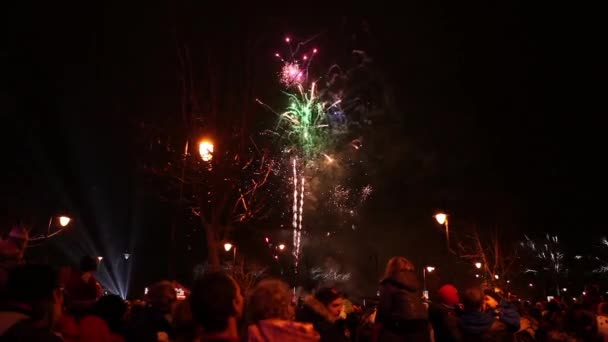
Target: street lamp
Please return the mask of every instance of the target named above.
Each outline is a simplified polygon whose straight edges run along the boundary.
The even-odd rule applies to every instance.
[[[201,157],[203,161],[207,162],[212,160],[213,156],[214,149],[214,145],[210,140],[206,139],[199,141],[199,152]]]
[[[444,213],[440,212],[441,213],[437,213],[434,217],[437,222],[441,225],[445,225],[446,237],[446,241],[448,249],[449,250],[450,250],[449,233],[449,226],[448,215]]]
[[[284,245],[286,244],[279,244],[278,247],[279,250],[282,251],[284,250],[286,246]]]
[[[423,268],[423,297],[428,300],[429,297],[426,285],[426,273],[432,273],[435,269],[435,267],[431,266],[427,266]]]
[[[497,281],[499,279],[499,275],[498,274],[494,274],[496,275],[494,276]]]
[[[563,288],[563,290],[562,288],[563,292],[567,292],[567,288]]]
[[[97,258],[99,263],[102,263],[100,262],[104,259],[103,258],[102,256],[98,256]]]
[[[477,269],[481,269],[482,265],[482,264],[481,262],[477,262],[474,264]]]

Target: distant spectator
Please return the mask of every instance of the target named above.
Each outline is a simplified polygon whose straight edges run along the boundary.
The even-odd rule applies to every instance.
[[[460,301],[457,289],[453,285],[447,284],[441,287],[438,292],[439,303],[432,303],[429,308],[429,320],[433,328],[435,341],[438,342],[444,342],[460,341],[460,332],[458,326],[458,315],[460,312],[458,305]]]
[[[513,305],[505,301],[488,294],[484,295],[483,291],[479,288],[469,288],[464,293],[463,297],[464,311],[459,320],[459,324],[463,337],[463,341],[513,341],[514,335],[512,335],[520,329],[520,317]]]
[[[193,317],[196,322],[202,327],[202,341],[216,341],[235,342],[239,341],[238,330],[238,321],[241,317],[243,312],[244,300],[239,286],[233,278],[222,272],[212,272],[204,275],[196,281],[191,291],[191,295],[189,299]]]
[[[302,322],[312,323],[315,329],[321,336],[321,341],[350,341],[351,332],[346,323],[345,318],[340,316],[343,309],[343,294],[335,288],[329,287],[318,289],[314,296],[308,296],[304,298],[303,306],[297,311],[296,320]]]
[[[7,284],[6,291],[7,296],[0,312],[0,335],[2,341],[13,341],[18,342],[40,341],[44,342],[61,341],[63,340],[52,332],[61,314],[63,301],[62,291],[59,286],[56,272],[47,265],[25,265],[17,267],[11,271]]]
[[[292,298],[287,284],[279,280],[263,280],[252,291],[248,299],[248,314],[251,324],[248,328],[248,342],[276,342],[287,341],[298,342],[319,341],[320,337],[311,324],[298,323],[293,321],[294,317],[294,309],[292,306]]]

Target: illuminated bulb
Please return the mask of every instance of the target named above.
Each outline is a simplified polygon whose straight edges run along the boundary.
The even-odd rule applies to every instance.
[[[478,262],[474,264],[477,269],[480,269],[482,267],[482,263]]]
[[[313,53],[317,53],[318,50],[315,48],[314,50],[313,48]]]
[[[307,56],[305,54],[303,57],[303,60],[307,60]]]
[[[199,152],[201,156],[202,160],[206,162],[212,160],[213,157],[214,147],[213,143],[207,140],[204,140],[199,143]]]
[[[499,280],[497,279],[499,279],[499,275],[496,274],[495,277],[495,279]]]
[[[64,216],[60,216],[59,218],[59,222],[62,227],[64,227],[68,225],[70,223],[71,219],[68,217]]]
[[[428,273],[430,273],[434,271],[435,269],[435,267],[429,266],[427,266],[426,269]]]
[[[440,214],[436,214],[435,217],[436,221],[441,225],[445,224],[445,223],[447,219],[447,215],[443,213],[438,213]]]
[[[231,250],[233,246],[231,243],[225,243],[224,246],[225,251],[227,252]]]
[[[286,37],[285,40],[285,42],[289,43],[290,42],[290,38],[288,37]]]
[[[279,250],[283,251],[285,249],[285,245],[283,244],[279,244],[278,249],[279,247]]]

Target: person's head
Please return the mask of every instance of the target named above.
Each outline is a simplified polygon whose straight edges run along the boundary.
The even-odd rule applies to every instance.
[[[386,266],[385,273],[385,277],[388,278],[402,272],[407,272],[414,271],[414,266],[407,258],[396,256],[391,258],[388,262]]]
[[[453,285],[449,284],[444,284],[438,291],[438,296],[440,300],[440,302],[446,305],[452,306],[458,304],[460,301],[458,293],[458,291]]]
[[[315,293],[314,297],[326,307],[332,317],[336,319],[339,318],[341,311],[343,307],[343,294],[336,289],[332,287],[325,287],[320,289]]]
[[[229,320],[232,318],[236,320],[242,316],[243,307],[244,301],[239,286],[233,278],[222,272],[212,272],[204,275],[194,283],[189,300],[192,313],[194,320],[200,324],[207,333],[216,333],[225,331],[228,327]]]
[[[248,298],[248,314],[249,318],[252,322],[256,322],[267,319],[272,319],[293,320],[295,313],[292,304],[292,297],[288,285],[280,280],[269,279],[260,281],[251,292]]]
[[[22,265],[12,270],[9,276],[6,288],[6,296],[8,301],[17,304],[30,306],[32,313],[32,318],[36,320],[46,319],[50,327],[60,317],[63,303],[63,298],[62,291],[59,284],[57,273],[50,266],[44,265]]]
[[[127,310],[127,303],[120,297],[116,295],[107,295],[100,298],[95,304],[93,308],[93,313],[104,320],[108,326],[110,330],[115,332],[120,330],[120,328],[124,320]]]
[[[480,288],[476,287],[465,289],[462,299],[465,311],[470,312],[476,311],[480,311],[484,302],[485,297],[483,292]]]
[[[98,265],[98,261],[95,257],[91,256],[83,256],[80,261],[80,271],[84,273],[89,272],[95,272],[97,269]]]
[[[168,281],[162,281],[153,285],[149,288],[148,297],[149,303],[151,307],[160,311],[163,313],[171,313],[173,306],[177,299],[177,295],[174,287],[172,283]]]

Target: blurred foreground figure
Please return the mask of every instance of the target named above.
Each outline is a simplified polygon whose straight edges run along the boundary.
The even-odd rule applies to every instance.
[[[71,270],[68,281],[65,289],[68,306],[72,314],[78,318],[90,312],[96,302],[101,296],[102,293],[100,285],[94,276],[98,266],[98,260],[91,256],[85,256],[80,260],[79,270]]]
[[[326,287],[318,290],[314,296],[307,296],[304,300],[303,307],[297,312],[296,321],[312,323],[316,331],[320,333],[321,337],[321,341],[332,341],[341,342],[350,341],[351,332],[348,328],[346,322],[345,317],[341,317],[343,310],[343,296],[336,288]]]
[[[460,327],[463,334],[463,341],[513,341],[514,337],[514,333],[520,329],[520,316],[515,307],[495,294],[486,294],[479,288],[469,288],[464,293],[463,297],[464,311],[461,316],[459,322]]]
[[[236,342],[240,341],[238,334],[238,322],[243,312],[244,300],[241,294],[241,290],[239,286],[233,278],[222,272],[213,272],[204,275],[196,281],[192,289],[190,299],[190,308],[194,319],[202,328],[202,336],[201,341],[228,342]]]
[[[434,334],[435,342],[451,342],[460,340],[460,333],[458,325],[458,316],[460,313],[460,307],[458,306],[460,301],[457,289],[453,285],[447,284],[441,287],[437,294],[440,303],[432,303],[429,308],[429,320],[433,328]]]
[[[58,283],[57,273],[47,265],[26,265],[18,266],[11,271],[6,287],[5,296],[0,309],[0,341],[7,341],[23,342],[36,341],[47,342],[61,341],[63,340],[52,332],[61,315],[63,303],[63,295]]]
[[[163,281],[153,285],[148,291],[146,305],[143,309],[133,312],[127,331],[127,340],[134,342],[154,342],[168,340],[172,339],[173,335],[172,318],[173,309],[176,302],[176,291],[171,282],[167,281]]]
[[[251,324],[248,328],[248,342],[278,342],[282,341],[303,342],[308,342],[319,341],[319,334],[314,330],[312,325],[294,322],[294,310],[290,291],[286,283],[279,280],[263,280],[252,291],[248,299],[248,311]]]
[[[6,238],[7,239],[0,239],[0,294],[2,289],[4,289],[8,280],[8,275],[13,268],[23,263],[23,257],[29,241],[29,235],[27,229],[23,226],[19,225],[13,227]]]
[[[376,320],[378,330],[378,341],[382,342],[399,341],[431,341],[430,327],[427,318],[427,311],[423,304],[420,286],[415,274],[413,264],[404,257],[392,257],[387,264],[384,277],[380,284],[380,300]]]

